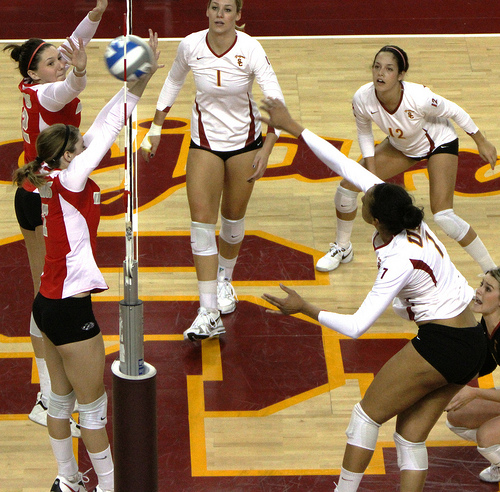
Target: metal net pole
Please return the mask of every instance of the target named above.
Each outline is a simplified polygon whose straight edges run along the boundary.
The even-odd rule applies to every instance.
[[[132,114],[125,123],[125,168],[124,189],[126,205],[125,228],[126,256],[123,264],[124,282],[124,298],[120,303],[120,369],[125,375],[138,376],[145,374],[143,336],[143,304],[138,295],[138,231],[137,209],[137,161],[134,149],[134,119]],[[129,0],[127,4],[128,9],[124,24],[125,37],[132,32],[132,12]],[[127,78],[126,65],[126,41],[125,43],[125,64],[124,103],[126,116],[126,82]]]
[[[124,185],[124,196],[126,204],[125,223],[125,259],[123,263],[124,289],[124,297],[120,304],[120,350],[119,359],[112,364],[113,382],[113,449],[115,469],[114,482],[116,492],[142,491],[158,492],[158,465],[156,403],[156,369],[144,361],[143,304],[138,295],[138,183],[137,152],[135,152],[136,133],[133,116],[127,117],[127,86],[126,57],[127,36],[132,33],[132,0],[127,0],[127,13],[124,20],[124,42],[125,46],[124,67],[125,168]]]

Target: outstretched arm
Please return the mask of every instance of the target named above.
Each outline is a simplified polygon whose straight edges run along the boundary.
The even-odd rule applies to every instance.
[[[383,181],[356,162],[343,154],[332,145],[325,140],[306,129],[292,118],[286,107],[279,99],[265,99],[261,108],[269,114],[269,118],[261,117],[261,120],[273,126],[284,130],[296,137],[301,137],[304,141],[317,157],[336,173],[346,179],[360,189],[365,192],[373,186]]]
[[[96,5],[97,6],[93,8],[93,10],[89,12],[88,16],[91,21],[96,22],[101,20],[102,16],[106,9],[108,5],[108,0],[97,0]]]

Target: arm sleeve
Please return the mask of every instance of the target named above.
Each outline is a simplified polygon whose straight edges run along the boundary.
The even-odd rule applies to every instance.
[[[73,72],[73,70],[71,70],[64,81],[60,81],[52,83],[42,84],[37,93],[40,104],[46,109],[53,112],[57,112],[74,99],[85,89],[87,81],[86,74],[82,77],[76,77]]]
[[[363,157],[371,157],[375,155],[375,149],[373,132],[372,127],[372,120],[364,115],[362,108],[361,98],[358,91],[354,96],[352,106],[357,128],[358,141]]]
[[[86,46],[94,36],[99,25],[100,21],[93,22],[89,18],[87,14],[77,27],[70,37],[74,44],[78,44],[78,39],[82,39],[84,46]],[[69,63],[69,61],[64,52],[59,47],[59,50],[65,60]],[[66,39],[62,44],[62,46],[69,46],[69,43]]]
[[[165,81],[160,93],[157,104],[156,109],[160,111],[168,113],[175,101],[179,92],[184,84],[186,77],[189,72],[190,68],[185,58],[185,44],[182,40],[178,48],[176,57]]]
[[[79,192],[84,189],[87,179],[90,174],[99,164],[115,140],[124,125],[125,118],[124,114],[123,91],[121,89],[101,111],[89,130],[84,137],[85,150],[73,159],[67,169],[63,170],[59,175],[61,184],[67,189],[74,192]],[[131,114],[140,98],[127,91],[127,118]]]
[[[450,118],[464,131],[469,134],[475,134],[479,129],[473,121],[468,113],[455,103],[440,96],[434,93],[429,89],[425,87],[426,94],[425,105],[423,109],[424,113],[428,116]]]
[[[257,82],[262,92],[266,98],[275,98],[280,100],[284,103],[284,97],[276,75],[268,58],[263,48],[257,40],[253,52],[253,56],[255,60],[254,71]],[[269,126],[268,128],[268,132],[275,133],[278,138],[282,131]]]
[[[376,184],[383,183],[383,181],[358,163],[342,154],[341,152],[328,142],[310,131],[305,129],[300,136],[319,159],[324,163],[332,170],[339,175],[343,177],[360,189],[365,192]]]
[[[359,309],[352,315],[346,315],[325,311],[321,311],[318,316],[318,321],[326,327],[352,338],[357,338],[364,334],[375,322],[380,316],[384,312],[407,282],[413,270],[408,261],[393,262],[391,267],[386,269],[381,266],[376,280],[372,289],[363,302]]]

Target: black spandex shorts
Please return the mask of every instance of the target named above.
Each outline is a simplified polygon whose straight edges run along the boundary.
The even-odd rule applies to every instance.
[[[250,144],[243,148],[235,151],[217,151],[200,146],[196,144],[191,140],[190,144],[190,148],[194,149],[198,149],[207,151],[219,157],[225,162],[230,158],[236,155],[242,154],[247,152],[261,148],[263,145],[263,139],[261,133],[256,140]]]
[[[93,313],[90,295],[82,298],[71,297],[63,299],[49,299],[38,293],[33,303],[33,315],[36,323],[39,328],[49,339],[56,346],[82,341],[93,338],[101,332]]]
[[[35,231],[36,227],[43,225],[41,214],[41,198],[39,193],[30,192],[21,187],[18,187],[15,196],[14,204],[17,220],[21,228],[32,231]]]
[[[428,155],[423,157],[412,157],[413,160],[418,161],[429,158],[434,155],[439,154],[450,154],[458,156],[459,152],[459,138],[442,145],[438,147]]]
[[[444,376],[448,383],[465,384],[478,375],[486,359],[487,351],[487,341],[481,324],[468,328],[454,328],[432,323],[420,326],[416,337],[411,341],[418,353],[438,371]]]

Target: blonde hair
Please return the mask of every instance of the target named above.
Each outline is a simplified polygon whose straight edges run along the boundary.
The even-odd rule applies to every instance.
[[[46,178],[39,172],[44,162],[51,169],[56,169],[60,167],[60,159],[66,151],[74,152],[80,135],[79,129],[71,125],[59,124],[54,124],[41,132],[38,136],[36,143],[37,156],[35,160],[28,163],[14,171],[12,180],[15,185],[21,187],[26,180],[39,189],[46,184]]]
[[[236,9],[237,12],[241,12],[243,7],[243,0],[233,0],[235,1]],[[240,26],[236,25],[235,28],[238,31],[244,31],[245,27],[245,24],[244,24]],[[207,6],[207,10],[209,8],[212,2],[212,0],[208,0]]]

